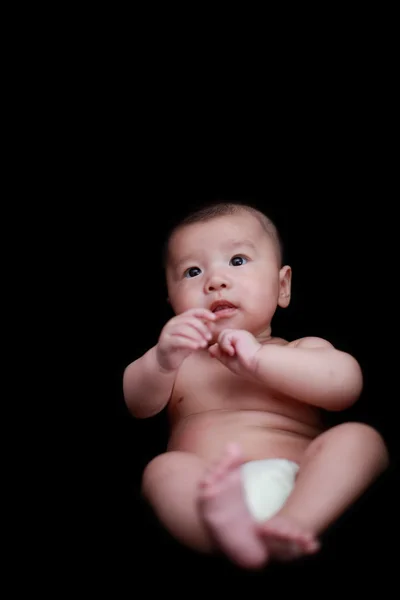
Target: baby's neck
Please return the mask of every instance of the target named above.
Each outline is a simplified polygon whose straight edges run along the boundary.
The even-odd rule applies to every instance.
[[[274,339],[272,336],[271,327],[272,326],[268,326],[267,328],[263,330],[259,333],[255,335],[255,337],[259,343],[263,344],[272,343]]]

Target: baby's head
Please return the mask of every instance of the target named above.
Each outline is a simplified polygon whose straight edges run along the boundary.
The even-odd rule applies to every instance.
[[[249,205],[237,203],[219,202],[200,209],[184,218],[169,234],[164,251],[164,262],[169,300],[174,312],[178,314],[195,307],[213,309],[217,300],[224,300],[234,307],[229,311],[221,311],[221,317],[212,325],[216,335],[224,328],[245,329],[258,336],[270,335],[270,324],[277,307],[287,307],[290,300],[291,268],[282,264],[282,244],[276,226],[265,214]]]

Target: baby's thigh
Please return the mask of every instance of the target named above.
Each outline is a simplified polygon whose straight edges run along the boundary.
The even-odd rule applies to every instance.
[[[373,428],[367,424],[356,422],[347,422],[334,426],[326,431],[313,440],[307,449],[301,464],[303,464],[317,455],[328,456],[336,456],[349,453],[354,457],[361,453],[362,456],[366,456],[366,453],[375,454],[384,457],[386,452],[384,442],[381,435]]]
[[[144,496],[153,501],[157,499],[160,503],[171,495],[183,497],[193,495],[197,489],[198,484],[206,469],[206,463],[194,454],[176,451],[170,451],[162,454],[154,458],[146,467],[143,473],[142,480],[142,492]]]
[[[150,462],[145,469],[142,480],[142,493],[153,509],[157,517],[174,537],[183,543],[197,550],[209,552],[212,548],[212,544],[199,516],[197,502],[199,483],[206,470],[206,463],[195,455],[182,452],[172,451],[167,453],[159,455]]]

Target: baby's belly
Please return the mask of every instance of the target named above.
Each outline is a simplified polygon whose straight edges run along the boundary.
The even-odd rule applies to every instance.
[[[181,419],[172,426],[172,430],[167,450],[177,450],[191,452],[208,461],[216,460],[220,457],[228,443],[234,442],[240,445],[246,461],[268,458],[285,458],[299,463],[305,451],[313,439],[323,431],[317,427],[308,425],[284,416],[262,411],[244,410],[239,411],[219,410],[213,410],[188,416]]]

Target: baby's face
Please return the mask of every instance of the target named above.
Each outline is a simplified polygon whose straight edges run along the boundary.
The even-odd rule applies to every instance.
[[[245,329],[257,336],[268,334],[272,318],[278,305],[284,307],[289,303],[291,274],[289,267],[280,268],[275,242],[266,232],[256,217],[246,212],[242,212],[234,215],[218,217],[208,222],[191,224],[175,232],[170,242],[170,258],[167,270],[167,283],[170,303],[176,315],[191,308],[200,307],[212,310],[216,301],[224,300],[230,303],[233,307],[216,312],[220,318],[212,324],[213,340],[224,328]]]

